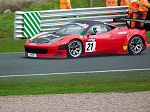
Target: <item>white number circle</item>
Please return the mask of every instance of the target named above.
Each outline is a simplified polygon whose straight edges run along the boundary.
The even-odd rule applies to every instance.
[[[96,41],[92,42],[86,42],[86,47],[85,52],[94,52],[96,47]]]

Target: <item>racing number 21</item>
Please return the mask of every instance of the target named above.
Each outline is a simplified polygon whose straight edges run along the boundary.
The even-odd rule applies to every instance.
[[[96,41],[91,41],[93,42],[86,42],[86,51],[84,52],[94,52],[96,47]]]

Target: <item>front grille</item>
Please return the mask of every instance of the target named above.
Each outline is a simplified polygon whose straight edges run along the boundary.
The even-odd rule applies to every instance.
[[[44,49],[32,48],[26,47],[25,50],[26,52],[30,53],[43,54],[47,54],[48,53],[48,49]]]

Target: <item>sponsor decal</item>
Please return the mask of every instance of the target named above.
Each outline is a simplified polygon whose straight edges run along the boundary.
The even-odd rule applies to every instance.
[[[94,37],[99,38],[103,37],[101,36],[103,35],[97,35]]]
[[[89,39],[86,41],[86,45],[85,52],[95,52],[96,44],[96,39]]]
[[[127,34],[127,32],[118,32],[118,34]]]
[[[109,38],[111,36],[107,35],[96,35],[92,37],[96,38]]]
[[[127,50],[127,46],[123,46],[124,51],[126,51]]]

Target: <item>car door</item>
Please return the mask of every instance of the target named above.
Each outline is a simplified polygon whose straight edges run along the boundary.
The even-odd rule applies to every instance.
[[[117,27],[119,28],[115,28],[112,33],[113,33],[114,36],[112,37],[113,41],[113,49],[118,52],[119,50],[119,52],[126,51],[127,50],[127,46],[125,42],[126,42],[127,38],[127,30],[124,28],[123,28]]]
[[[111,28],[110,29],[107,25],[103,24],[97,24],[99,25],[94,25],[88,30],[87,34],[91,34],[86,41],[86,45],[85,52],[105,52],[103,53],[111,51],[113,49],[112,44],[112,36],[110,32]],[[93,29],[96,29],[96,31],[94,35]]]

